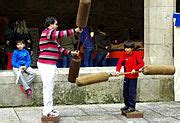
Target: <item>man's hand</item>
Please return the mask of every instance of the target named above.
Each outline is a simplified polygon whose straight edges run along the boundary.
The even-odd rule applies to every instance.
[[[10,43],[9,39],[8,41],[7,39],[6,44],[9,45]]]
[[[71,55],[74,56],[78,56],[79,55],[79,51],[71,51]]]
[[[90,36],[93,37],[94,37],[94,32],[90,32]]]
[[[74,30],[77,31],[75,32],[82,33],[83,29],[82,29],[78,27]]]
[[[31,43],[31,40],[27,40],[28,43]]]
[[[30,51],[30,55],[32,56],[33,55],[33,51]]]
[[[106,56],[106,58],[109,58],[110,53],[108,52]]]

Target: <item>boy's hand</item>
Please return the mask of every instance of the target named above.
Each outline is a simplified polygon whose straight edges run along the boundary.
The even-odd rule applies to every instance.
[[[26,66],[21,66],[20,69],[22,71],[26,70]]]
[[[79,51],[71,51],[71,55],[74,56],[78,56],[79,55]]]
[[[80,29],[78,26],[75,30],[76,32],[81,33],[82,33],[83,29]]]
[[[120,72],[116,71],[117,72],[110,74],[115,77],[119,75]]]
[[[133,69],[131,72],[131,74],[133,74],[137,72]]]

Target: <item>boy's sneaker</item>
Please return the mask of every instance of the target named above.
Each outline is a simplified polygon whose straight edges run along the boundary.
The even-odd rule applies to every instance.
[[[119,110],[123,111],[128,109],[128,107],[126,106],[123,107]]]
[[[128,109],[123,111],[123,113],[130,113],[135,111],[135,108],[129,107]]]
[[[24,94],[28,94],[27,93],[24,88],[23,85],[19,85],[19,86],[21,90]]]
[[[32,89],[31,88],[27,90],[26,91],[27,97],[28,99],[32,99]]]

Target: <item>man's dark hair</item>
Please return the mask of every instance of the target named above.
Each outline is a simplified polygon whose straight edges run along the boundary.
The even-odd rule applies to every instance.
[[[47,17],[45,20],[45,26],[46,28],[50,26],[50,24],[54,24],[57,19],[53,17]]]
[[[135,48],[135,46],[134,42],[130,40],[126,40],[124,43],[124,49],[127,48]]]
[[[103,32],[105,31],[105,25],[101,24],[99,24],[98,27],[99,30]]]
[[[18,40],[17,39],[16,44],[20,43],[25,44],[24,40]]]

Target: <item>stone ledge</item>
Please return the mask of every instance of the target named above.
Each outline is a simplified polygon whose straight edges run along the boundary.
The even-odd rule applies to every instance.
[[[67,82],[68,72],[69,68],[58,68],[56,75],[55,81],[54,104],[78,104],[101,103],[114,103],[123,102],[122,92],[123,80],[123,76],[117,77],[110,77],[108,82],[104,82],[92,85],[82,87],[78,87],[73,83]],[[1,85],[0,94],[1,98],[0,99],[0,107],[13,106],[23,106],[36,105],[34,106],[42,105],[42,84],[38,70],[36,68],[36,77],[33,83],[34,96],[34,100],[30,100],[26,99],[26,97],[15,83],[16,78],[13,71],[0,71],[0,87]],[[137,101],[170,101],[174,100],[174,83],[173,76],[164,76],[146,75],[140,74],[138,81],[137,97]],[[80,69],[80,75],[99,72],[115,72],[115,67],[90,67],[84,68],[86,67]]]

